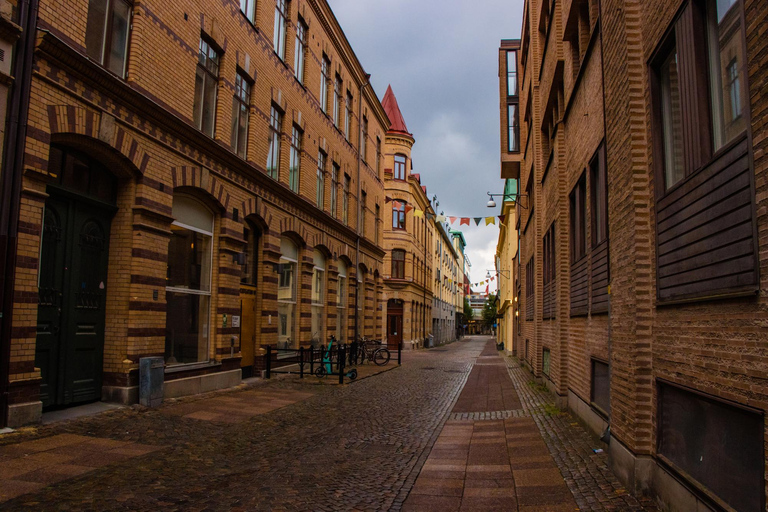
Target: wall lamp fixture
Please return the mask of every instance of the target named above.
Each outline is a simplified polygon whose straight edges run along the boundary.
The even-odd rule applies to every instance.
[[[508,198],[520,205],[520,207],[524,209],[528,209],[527,205],[520,200],[523,198],[528,198],[528,194],[503,194],[505,193],[493,194],[487,191],[487,194],[490,198],[487,204],[487,208],[495,208],[497,205],[493,197],[499,197]]]

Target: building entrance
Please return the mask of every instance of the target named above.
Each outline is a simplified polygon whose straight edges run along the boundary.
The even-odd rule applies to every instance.
[[[403,305],[401,301],[390,299],[387,306],[387,342],[389,350],[396,350],[402,341],[403,337]]]
[[[38,316],[35,363],[41,370],[41,400],[44,408],[100,400],[101,394],[107,285],[108,253],[111,219],[115,212],[116,181],[113,175],[97,164],[82,156],[51,148],[51,163],[60,165],[59,183],[48,187],[49,196],[45,208],[39,275]]]

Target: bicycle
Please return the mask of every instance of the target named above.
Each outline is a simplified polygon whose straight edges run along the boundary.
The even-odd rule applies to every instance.
[[[383,346],[381,340],[370,340],[362,336],[360,344],[359,357],[361,364],[367,359],[378,366],[382,366],[388,364],[391,358],[391,353],[387,348]]]

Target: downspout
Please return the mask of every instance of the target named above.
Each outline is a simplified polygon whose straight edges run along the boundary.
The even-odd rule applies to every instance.
[[[4,147],[2,177],[2,196],[0,200],[0,291],[0,374],[0,427],[7,425],[9,391],[11,340],[11,323],[13,311],[14,281],[17,256],[16,254],[22,180],[22,172],[31,88],[32,67],[36,33],[39,0],[21,0],[19,7],[19,23],[23,30],[21,38],[16,44],[15,60],[13,66],[14,82],[10,97],[7,127],[7,136]]]
[[[356,241],[356,270],[355,274],[357,278],[355,284],[356,288],[355,301],[355,324],[354,341],[359,340],[359,324],[360,278],[359,274],[360,270],[360,258],[361,220],[361,180],[362,154],[362,148],[366,141],[362,140],[363,135],[362,114],[363,94],[364,88],[370,85],[370,74],[365,74],[365,82],[360,86],[359,91],[358,111],[359,135],[357,171],[357,218]]]

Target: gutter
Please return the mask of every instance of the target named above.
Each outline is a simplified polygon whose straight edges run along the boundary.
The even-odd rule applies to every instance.
[[[12,321],[18,229],[22,183],[23,164],[30,98],[33,61],[39,4],[39,0],[21,0],[19,7],[20,25],[23,30],[21,38],[16,44],[15,59],[13,67],[14,83],[9,100],[6,141],[4,146],[0,206],[0,427],[7,426],[8,412]]]

